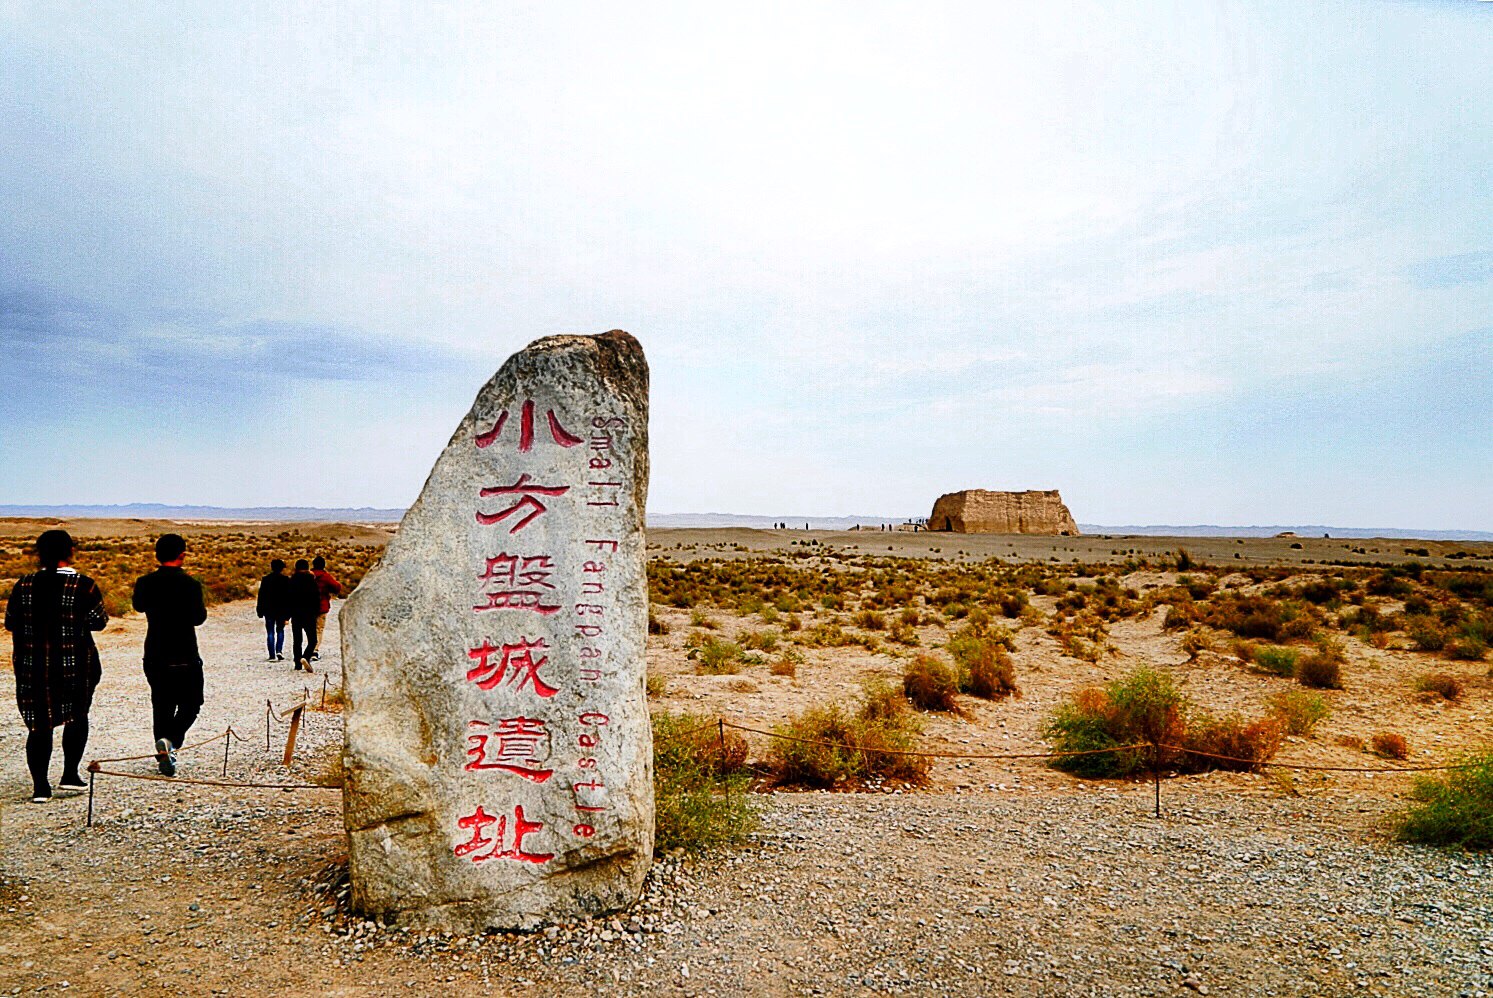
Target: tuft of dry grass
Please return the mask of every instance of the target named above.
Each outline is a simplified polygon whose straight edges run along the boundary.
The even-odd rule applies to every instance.
[[[1370,741],[1370,747],[1373,753],[1383,758],[1397,760],[1405,760],[1409,754],[1409,748],[1406,739],[1397,733],[1382,732],[1373,735]]]

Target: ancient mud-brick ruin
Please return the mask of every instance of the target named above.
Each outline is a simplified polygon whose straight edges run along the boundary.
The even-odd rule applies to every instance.
[[[935,503],[927,525],[927,530],[969,533],[1023,534],[1077,536],[1080,532],[1075,521],[1062,500],[1058,490],[1007,492],[973,489],[942,495]]]

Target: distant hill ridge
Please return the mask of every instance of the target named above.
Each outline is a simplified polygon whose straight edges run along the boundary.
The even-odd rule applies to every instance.
[[[149,519],[314,522],[397,522],[403,517],[404,509],[367,507],[345,508],[293,507],[229,507],[135,503],[116,505],[0,505],[0,517],[75,519]],[[1109,525],[1081,523],[1079,528],[1086,534],[1196,537],[1269,537],[1289,530],[1303,537],[1370,538],[1493,541],[1493,531],[1338,527],[1327,525]],[[766,516],[724,513],[649,513],[648,525],[658,528],[700,528],[741,527],[771,529],[775,523],[785,523],[791,529],[844,530],[857,525],[866,527],[907,522],[911,518],[904,515],[877,516],[853,515],[835,517],[792,515]]]

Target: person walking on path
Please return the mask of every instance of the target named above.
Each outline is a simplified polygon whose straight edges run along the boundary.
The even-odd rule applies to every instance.
[[[320,647],[323,638],[325,619],[330,610],[331,598],[342,593],[342,587],[339,581],[327,571],[324,557],[317,555],[312,562],[312,575],[316,578],[319,594],[319,610],[315,626],[316,646]],[[307,658],[319,660],[319,654],[311,654]]]
[[[27,728],[26,757],[33,783],[32,802],[44,803],[53,796],[48,772],[53,749],[53,728],[62,725],[63,771],[59,786],[61,790],[80,791],[88,788],[78,768],[86,746],[93,693],[101,677],[100,659],[91,632],[103,629],[108,624],[101,591],[93,580],[70,567],[75,545],[68,532],[49,529],[38,538],[35,548],[41,571],[19,578],[10,594],[3,623],[13,637],[13,665],[18,709]]]
[[[194,629],[205,622],[207,615],[201,583],[183,571],[186,543],[181,536],[170,532],[160,537],[154,546],[159,569],[136,580],[132,598],[133,609],[146,615],[148,624],[143,657],[144,672],[151,690],[154,740],[159,771],[166,776],[176,775],[177,754],[204,701],[204,677]]]
[[[275,558],[271,563],[271,572],[262,578],[258,592],[256,614],[265,621],[268,661],[283,661],[283,648],[286,625],[291,618],[291,579],[284,574],[285,562]]]
[[[290,605],[293,640],[293,656],[296,663],[296,670],[314,671],[309,663],[317,648],[316,624],[321,604],[320,589],[306,559],[299,559],[295,566],[295,572],[290,579]]]

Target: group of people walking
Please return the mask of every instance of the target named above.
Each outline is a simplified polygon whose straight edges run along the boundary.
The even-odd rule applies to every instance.
[[[293,658],[296,670],[314,671],[310,663],[319,659],[318,648],[331,599],[343,591],[340,582],[326,570],[325,558],[318,556],[308,563],[304,558],[296,561],[294,574],[285,576],[286,563],[280,559],[272,560],[270,573],[262,577],[255,613],[265,621],[268,661],[282,661],[285,630],[287,624],[291,625]]]
[[[103,630],[109,620],[98,583],[72,568],[75,544],[68,532],[49,529],[39,537],[35,547],[40,570],[17,580],[7,604],[3,625],[12,633],[17,705],[28,731],[26,757],[33,783],[33,802],[47,802],[54,792],[49,778],[55,728],[62,727],[63,768],[58,789],[77,793],[88,787],[79,768],[89,735],[89,713],[102,670],[93,632]],[[135,580],[132,607],[148,618],[142,663],[151,694],[153,743],[159,772],[175,776],[179,751],[204,702],[204,673],[195,630],[208,617],[201,583],[184,571],[187,543],[179,534],[167,533],[154,543],[158,569]],[[341,593],[341,584],[327,572],[323,557],[298,561],[294,575],[284,576],[285,563],[277,558],[261,586],[257,614],[265,618],[270,660],[281,661],[285,622],[293,625],[296,669],[310,669],[331,597]]]

